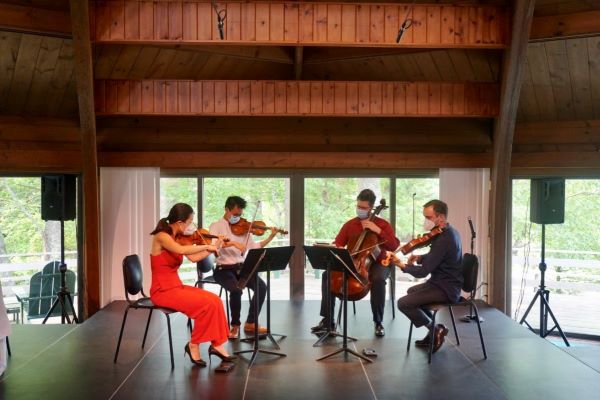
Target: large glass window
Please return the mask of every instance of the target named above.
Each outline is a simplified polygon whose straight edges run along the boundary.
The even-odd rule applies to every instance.
[[[60,221],[42,221],[41,216],[41,177],[0,177],[0,277],[5,304],[9,313],[9,319],[16,321],[19,319],[25,323],[41,323],[45,315],[49,311],[55,292],[60,286],[60,276],[58,269],[61,253]],[[65,235],[65,262],[68,268],[67,283],[73,297],[75,307],[78,313],[78,289],[77,285],[78,259],[76,231],[77,220],[64,221]],[[51,317],[47,323],[60,323],[60,317]],[[57,313],[60,315],[60,306]]]
[[[356,196],[362,189],[369,188],[373,190],[377,197],[376,204],[383,198],[387,199],[389,206],[390,178],[367,177],[363,178],[305,178],[305,187],[304,203],[305,215],[305,244],[311,245],[317,242],[325,242],[332,243],[344,223],[356,216]],[[310,263],[306,260],[305,281],[305,299],[321,299],[321,271],[312,269]],[[381,217],[389,220],[389,209],[381,213]]]
[[[565,191],[565,223],[546,225],[546,285],[550,293],[550,305],[563,330],[569,332],[596,335],[600,335],[600,310],[597,306],[600,302],[600,228],[596,216],[600,214],[600,180],[567,179]],[[520,320],[540,283],[541,239],[541,225],[530,222],[530,180],[526,179],[513,180],[512,233],[512,315],[516,320]],[[537,328],[539,324],[539,302],[529,315],[528,321],[532,326]]]
[[[243,216],[250,221],[256,214],[256,220],[264,221],[267,226],[273,226],[288,230],[289,224],[289,178],[271,177],[262,177],[258,178],[250,177],[241,178],[237,177],[208,177],[203,179],[203,223],[206,228],[212,223],[223,217],[224,211],[224,205],[227,197],[234,195],[244,198],[248,203]],[[289,299],[289,269],[271,273],[271,298],[275,300]],[[266,247],[289,246],[289,235],[277,235]],[[253,236],[250,240],[261,241],[268,237],[269,231],[262,236]],[[216,285],[206,285],[206,289],[218,292],[218,288],[210,287]]]

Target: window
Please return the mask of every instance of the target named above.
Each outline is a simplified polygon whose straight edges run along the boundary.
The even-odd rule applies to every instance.
[[[61,255],[61,230],[59,221],[42,221],[41,216],[41,177],[0,177],[0,276],[4,299],[11,320],[19,318],[26,323],[41,323],[53,300],[54,290],[60,288],[60,275],[56,274]],[[65,235],[65,261],[68,269],[67,281],[73,298],[75,309],[78,314],[78,296],[77,277],[79,269],[76,232],[77,220],[64,221]],[[48,288],[48,293],[41,293],[46,298],[25,300],[27,297],[40,297],[39,284]],[[47,323],[60,323],[60,317],[51,317]],[[60,316],[60,305],[58,311]]]
[[[377,197],[376,206],[382,197],[387,200],[389,206],[390,184],[390,179],[374,177],[360,178],[305,178],[304,208],[305,212],[305,245],[312,245],[316,242],[325,242],[332,243],[344,223],[356,216],[356,197],[361,190],[367,188],[372,189]],[[305,299],[321,299],[321,271],[312,269],[307,259],[305,275]],[[381,217],[389,220],[389,208],[380,214]]]
[[[600,335],[600,310],[597,306],[600,302],[600,228],[596,218],[600,213],[600,180],[567,179],[565,190],[565,223],[546,225],[546,241],[545,260],[547,267],[545,278],[547,288],[550,292],[550,305],[563,331],[597,336]],[[526,179],[513,180],[512,233],[512,315],[516,320],[520,320],[540,283],[541,239],[541,225],[530,222],[530,180]],[[536,303],[527,320],[534,327],[539,327],[539,302]],[[549,327],[554,326],[550,319]]]

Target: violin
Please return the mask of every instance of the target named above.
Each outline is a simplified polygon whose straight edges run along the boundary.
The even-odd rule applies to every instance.
[[[199,228],[191,235],[180,235],[176,238],[176,242],[182,245],[212,245],[212,239],[218,239],[220,236],[210,234],[208,230],[203,228]],[[231,239],[227,238],[224,238],[223,241],[227,242]]]
[[[237,236],[241,236],[246,234],[250,231],[253,235],[260,236],[264,235],[267,230],[271,230],[277,229],[279,234],[287,235],[289,231],[282,230],[278,228],[272,227],[267,226],[265,222],[261,221],[255,221],[251,223],[244,218],[240,218],[240,220],[235,224],[230,224],[231,232]]]
[[[438,227],[434,227],[431,231],[412,240],[408,242],[404,245],[399,248],[396,252],[388,252],[385,258],[381,261],[381,265],[387,267],[390,263],[394,262],[395,265],[399,261],[395,253],[401,252],[405,255],[419,248],[425,247],[430,244],[432,240],[443,232],[445,228]]]

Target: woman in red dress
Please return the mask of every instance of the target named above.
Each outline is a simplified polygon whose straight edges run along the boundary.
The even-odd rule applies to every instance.
[[[217,252],[224,238],[219,239],[216,245],[191,245],[183,246],[176,242],[175,238],[180,235],[193,233],[195,229],[192,223],[194,213],[192,207],[183,203],[178,203],[171,208],[168,217],[161,219],[152,233],[153,237],[151,252],[152,283],[150,291],[151,300],[155,305],[172,309],[182,312],[194,320],[193,329],[190,342],[186,345],[184,349],[194,364],[202,367],[206,367],[206,362],[201,359],[200,354],[199,343],[210,342],[209,356],[215,355],[225,361],[230,361],[236,357],[230,355],[222,346],[228,339],[228,327],[221,299],[214,294],[205,290],[182,284],[177,272],[183,260],[184,254],[191,262],[197,262],[208,256],[212,252]]]

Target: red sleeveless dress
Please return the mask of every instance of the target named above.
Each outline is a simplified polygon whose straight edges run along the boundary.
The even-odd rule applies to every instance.
[[[150,291],[150,298],[155,305],[172,309],[182,312],[194,320],[191,342],[195,343],[210,342],[215,347],[228,341],[228,327],[221,299],[213,293],[197,288],[182,284],[177,272],[183,261],[183,255],[178,254],[163,250],[158,256],[151,255],[152,283]]]

